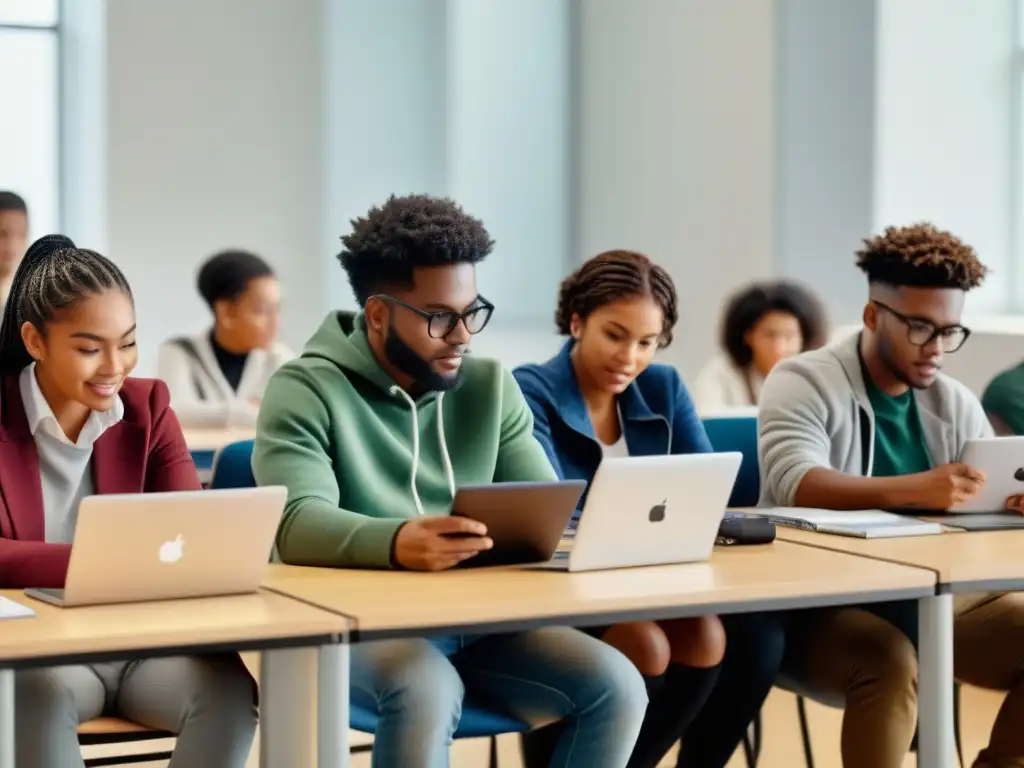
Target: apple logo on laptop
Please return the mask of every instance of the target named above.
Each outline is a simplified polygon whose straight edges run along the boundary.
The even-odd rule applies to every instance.
[[[1024,482],[1024,466],[1016,470],[1014,477],[1017,481]]]
[[[159,549],[159,560],[163,563],[176,563],[183,557],[184,539],[180,533],[174,540],[163,543]]]
[[[663,502],[652,507],[649,512],[649,521],[655,523],[663,521],[665,517],[667,504],[667,498]]]

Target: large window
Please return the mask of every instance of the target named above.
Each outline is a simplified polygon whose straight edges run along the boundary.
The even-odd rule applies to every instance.
[[[0,0],[0,92],[3,102],[0,112],[0,188],[15,191],[26,199],[30,209],[31,234],[39,235],[60,230],[61,220],[60,199],[60,81],[59,70],[58,0]]]

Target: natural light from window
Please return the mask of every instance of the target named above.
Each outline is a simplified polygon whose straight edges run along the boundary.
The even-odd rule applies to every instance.
[[[0,122],[0,189],[9,189],[23,196],[29,205],[31,234],[36,235],[59,231],[61,222],[60,201],[59,61],[58,0],[0,0],[0,93],[4,94],[4,117]]]

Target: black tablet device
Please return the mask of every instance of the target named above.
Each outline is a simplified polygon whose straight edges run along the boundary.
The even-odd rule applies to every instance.
[[[461,567],[476,567],[535,563],[547,561],[555,554],[563,533],[587,485],[582,479],[551,482],[515,482],[459,487],[450,514],[479,521],[487,527],[488,535],[493,541],[493,548],[463,562]]]

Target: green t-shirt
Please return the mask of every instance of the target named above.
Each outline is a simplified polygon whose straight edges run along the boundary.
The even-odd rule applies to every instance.
[[[1024,435],[1024,363],[999,374],[987,387],[982,398],[982,405],[987,413],[997,417],[1005,423],[1015,435]]]
[[[865,380],[868,394],[874,413],[875,422],[874,455],[872,477],[894,477],[926,471],[932,469],[932,462],[927,448],[913,391],[909,390],[901,396],[891,396],[879,389],[865,370]]]

